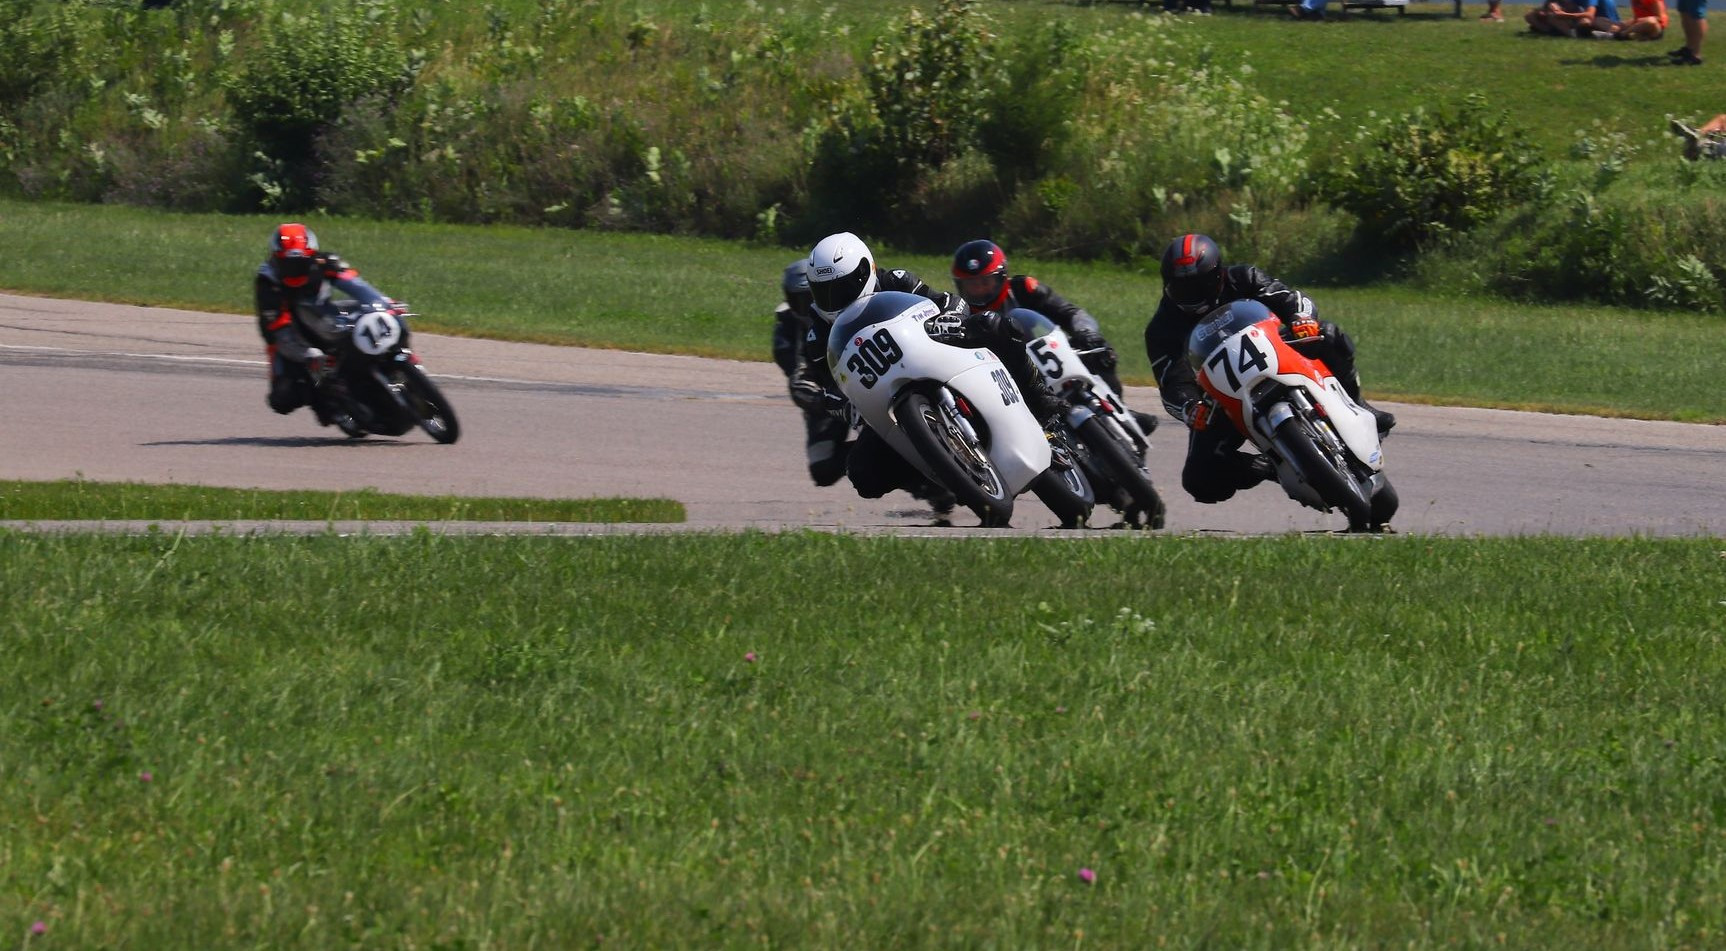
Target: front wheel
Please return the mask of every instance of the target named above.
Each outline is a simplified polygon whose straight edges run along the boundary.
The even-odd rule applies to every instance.
[[[1069,449],[1058,442],[1053,446],[1055,459],[1048,468],[1030,483],[1029,487],[1034,494],[1059,519],[1060,527],[1064,529],[1083,527],[1091,514],[1095,500],[1093,488]]]
[[[440,444],[452,444],[460,437],[459,423],[447,400],[436,386],[417,365],[403,364],[390,373],[393,378],[389,391],[396,400],[428,435]]]
[[[1350,531],[1364,531],[1372,526],[1372,507],[1366,492],[1353,475],[1346,458],[1333,459],[1321,449],[1308,421],[1297,414],[1281,424],[1276,430],[1275,442],[1306,483],[1329,506],[1340,510],[1348,517]]]
[[[1109,479],[1122,489],[1130,499],[1130,508],[1124,513],[1129,524],[1137,524],[1141,517],[1152,530],[1164,528],[1165,507],[1147,472],[1138,461],[1137,453],[1127,447],[1101,416],[1092,416],[1078,427],[1077,433],[1100,467],[1104,469]]]
[[[923,392],[910,392],[901,397],[894,410],[898,425],[937,481],[951,490],[959,501],[974,512],[985,527],[1006,527],[1013,512],[1013,499],[982,445],[974,440],[940,402]]]

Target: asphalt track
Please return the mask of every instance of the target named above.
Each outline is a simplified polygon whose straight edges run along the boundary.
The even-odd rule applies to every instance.
[[[685,503],[689,522],[672,530],[811,529],[910,534],[997,535],[1052,529],[1053,516],[1027,494],[1010,530],[928,529],[928,511],[904,494],[861,500],[847,485],[815,487],[804,472],[802,422],[772,364],[418,335],[414,344],[460,416],[464,434],[455,446],[438,446],[422,435],[352,440],[317,426],[307,411],[279,417],[264,405],[265,372],[254,322],[249,316],[0,295],[0,478],[155,482],[286,489],[372,489],[405,493],[543,497],[665,497]],[[1726,427],[1388,404],[1401,423],[1386,445],[1387,469],[1402,499],[1397,532],[1454,535],[1670,536],[1726,534]],[[1265,533],[1333,531],[1344,526],[1340,516],[1299,508],[1271,484],[1219,505],[1198,505],[1178,489],[1185,436],[1168,420],[1153,438],[1151,474],[1168,501],[1168,533]],[[665,527],[444,523],[434,531],[584,534],[669,530]],[[226,531],[406,531],[406,524],[235,523]],[[1129,388],[1128,403],[1145,411],[1159,408],[1153,389]],[[1135,340],[1138,328],[1117,328],[1116,337]],[[114,523],[109,530],[142,530],[143,524]],[[761,336],[765,353],[770,327],[764,315]]]

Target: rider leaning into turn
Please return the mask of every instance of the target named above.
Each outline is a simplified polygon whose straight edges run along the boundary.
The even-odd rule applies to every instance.
[[[804,339],[804,366],[812,372],[802,379],[820,383],[823,400],[845,403],[826,366],[828,337],[834,318],[852,304],[881,290],[911,293],[934,301],[943,314],[930,322],[940,321],[942,327],[958,327],[965,304],[954,295],[933,289],[906,269],[879,269],[868,246],[854,234],[847,232],[827,236],[814,247],[808,260],[808,279],[812,297],[813,331]],[[847,453],[846,472],[859,496],[876,499],[901,488],[930,503],[938,521],[945,521],[955,502],[951,492],[931,481],[866,425]]]
[[[335,424],[350,436],[364,433],[351,416],[331,403],[320,387],[329,370],[329,357],[307,339],[316,339],[305,324],[333,306],[332,301],[343,298],[363,304],[378,303],[399,309],[401,305],[377,291],[336,254],[320,249],[315,234],[301,223],[286,223],[275,228],[268,254],[257,270],[254,284],[255,306],[269,364],[270,382],[267,402],[276,413],[286,414],[303,405],[311,405],[321,425]]]
[[[1003,250],[995,242],[977,238],[962,245],[955,252],[952,269],[955,286],[974,314],[1004,314],[1015,308],[1027,308],[1046,317],[1061,327],[1074,347],[1087,352],[1081,358],[1086,368],[1101,378],[1118,394],[1124,393],[1117,371],[1118,356],[1102,335],[1098,321],[1085,310],[1060,296],[1048,285],[1029,275],[1009,275],[1008,262]],[[1149,414],[1133,413],[1147,434],[1156,428],[1157,419]]]
[[[831,486],[844,476],[851,443],[849,418],[825,361],[826,322],[815,315],[808,277],[808,261],[805,257],[786,266],[782,280],[783,301],[776,307],[772,343],[774,360],[787,378],[790,399],[803,411],[806,431],[806,458],[810,477],[817,486]],[[813,355],[809,349],[818,343],[822,352]]]
[[[1374,415],[1381,436],[1387,434],[1396,423],[1394,415],[1374,408],[1361,397],[1353,341],[1331,322],[1318,320],[1312,300],[1251,265],[1224,266],[1218,245],[1206,235],[1189,234],[1176,238],[1164,252],[1161,264],[1163,291],[1159,304],[1145,330],[1145,345],[1165,408],[1190,428],[1188,452],[1182,474],[1183,487],[1197,502],[1217,503],[1275,476],[1268,459],[1258,454],[1238,451],[1246,438],[1224,419],[1213,423],[1210,404],[1187,360],[1187,342],[1192,329],[1211,311],[1222,304],[1242,300],[1257,300],[1283,321],[1283,336],[1303,352],[1323,361],[1353,401]]]

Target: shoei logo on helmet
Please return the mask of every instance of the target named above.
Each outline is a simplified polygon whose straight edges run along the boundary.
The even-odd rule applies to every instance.
[[[829,278],[833,276],[834,272],[834,267],[824,265],[818,266],[814,269],[814,273],[817,278]]]

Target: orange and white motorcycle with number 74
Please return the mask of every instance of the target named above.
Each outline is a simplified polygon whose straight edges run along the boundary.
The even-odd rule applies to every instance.
[[[1246,300],[1227,303],[1208,314],[1189,334],[1187,357],[1202,387],[1225,418],[1274,463],[1279,482],[1291,499],[1321,511],[1338,510],[1347,517],[1350,531],[1381,531],[1389,522],[1398,507],[1397,495],[1383,470],[1383,454],[1374,416],[1348,397],[1341,384],[1321,361],[1300,352],[1300,341],[1289,342],[1281,337],[1282,322],[1261,303]],[[1208,425],[1224,425],[1214,412]]]

